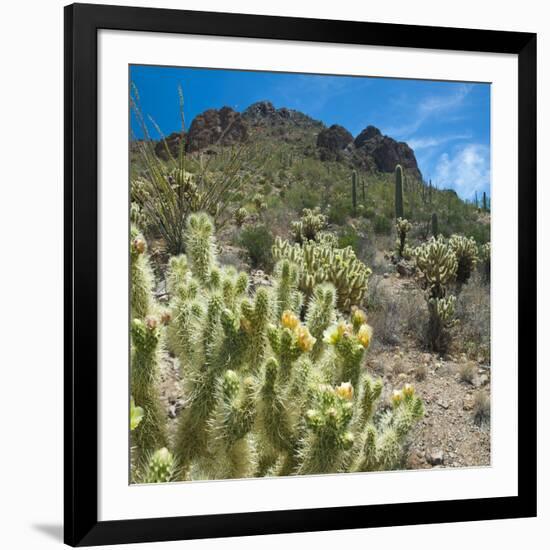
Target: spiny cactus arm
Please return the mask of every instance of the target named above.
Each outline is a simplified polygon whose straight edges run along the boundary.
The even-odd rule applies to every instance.
[[[142,407],[136,405],[133,396],[131,396],[130,403],[130,430],[132,431],[136,429],[139,425],[144,416],[144,412]]]
[[[257,373],[263,361],[265,355],[267,340],[266,342],[267,330],[271,308],[268,288],[263,287],[259,287],[256,292],[253,305],[246,301],[241,302],[241,314],[243,321],[243,327],[247,334],[247,359],[248,367],[252,373]]]
[[[132,226],[130,237],[130,255],[131,277],[130,304],[132,318],[144,319],[152,312],[153,304],[153,289],[154,279],[147,252],[147,245],[144,237],[135,226]]]
[[[168,264],[166,279],[166,289],[168,294],[172,296],[176,294],[180,286],[189,284],[188,283],[189,268],[187,258],[184,254],[170,257]]]
[[[277,318],[286,310],[294,312],[299,312],[303,302],[303,296],[298,289],[299,274],[297,266],[288,260],[282,260],[276,264],[274,272],[275,276],[274,296],[276,309]]]
[[[167,483],[176,480],[176,471],[177,471],[175,458],[165,446],[152,454],[146,466],[141,483]]]
[[[352,449],[354,442],[354,435],[348,428],[353,415],[353,405],[351,401],[354,393],[347,388],[334,388],[330,386],[321,386],[317,393],[314,407],[306,412],[305,419],[308,431],[300,450],[300,463],[298,469],[299,474],[327,473],[340,471],[348,458],[348,452]]]
[[[365,376],[363,383],[363,392],[361,402],[361,424],[366,424],[371,422],[376,405],[377,402],[381,394],[383,387],[382,379],[373,380],[370,376]]]
[[[193,274],[200,282],[206,285],[210,285],[210,277],[212,269],[216,266],[216,256],[215,243],[213,235],[213,223],[207,214],[203,213],[197,213],[189,216],[185,235],[185,240],[187,255],[190,267]]]
[[[306,315],[306,324],[311,334],[316,340],[311,353],[313,360],[318,359],[321,355],[324,348],[323,337],[324,333],[333,322],[335,318],[336,290],[332,284],[327,283],[318,286],[314,289],[313,296],[309,303]]]
[[[143,408],[144,414],[139,427],[134,433],[134,438],[138,455],[142,457],[146,453],[166,444],[167,437],[166,432],[165,418],[162,409],[158,387],[158,347],[161,336],[160,324],[157,319],[151,317],[144,321],[135,318],[131,324],[131,339],[132,343],[131,364],[131,393],[137,403]]]

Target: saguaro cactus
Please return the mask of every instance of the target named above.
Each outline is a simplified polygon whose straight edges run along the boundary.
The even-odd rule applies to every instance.
[[[482,207],[483,211],[486,212],[488,211],[487,200],[486,192],[485,191],[483,192]]]
[[[396,218],[404,218],[403,209],[403,170],[401,165],[397,165],[395,169],[395,214]]]
[[[352,173],[352,204],[354,213],[356,212],[357,208],[357,172],[354,170]]]
[[[438,217],[437,215],[434,211],[432,214],[431,220],[432,234],[434,238],[437,238],[439,234],[438,227]]]

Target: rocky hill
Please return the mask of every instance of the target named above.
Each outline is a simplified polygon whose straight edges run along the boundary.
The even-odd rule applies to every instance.
[[[156,148],[157,155],[162,158],[167,158],[166,146],[175,157],[183,135],[186,140],[186,150],[191,153],[201,151],[208,153],[215,153],[214,147],[261,141],[278,141],[300,147],[300,153],[318,158],[322,161],[338,161],[371,172],[392,173],[397,164],[401,164],[410,175],[420,180],[422,176],[417,163],[414,152],[407,143],[397,141],[390,137],[382,134],[378,128],[369,125],[355,137],[345,128],[336,124],[329,127],[299,111],[285,108],[276,109],[270,101],[261,101],[251,105],[241,113],[227,106],[217,109],[210,109],[196,116],[192,122],[187,135],[177,132],[170,134],[164,142],[157,143]]]

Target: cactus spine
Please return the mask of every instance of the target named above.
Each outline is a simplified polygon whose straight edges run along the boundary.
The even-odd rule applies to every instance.
[[[402,166],[398,164],[395,169],[395,215],[396,219],[404,217],[403,208],[403,171]]]

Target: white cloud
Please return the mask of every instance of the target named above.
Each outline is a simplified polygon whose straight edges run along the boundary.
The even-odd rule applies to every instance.
[[[444,136],[436,137],[431,137],[412,139],[408,141],[409,146],[416,152],[418,150],[430,148],[437,147],[451,141],[464,140],[471,139],[471,134],[457,134],[455,135]]]
[[[462,84],[450,94],[436,95],[426,97],[418,103],[415,109],[415,117],[410,123],[397,127],[387,129],[386,132],[389,136],[405,138],[410,136],[420,129],[421,126],[432,117],[455,110],[463,104],[465,99],[473,88],[471,84]]]
[[[441,155],[436,166],[434,180],[438,187],[443,188],[453,188],[460,196],[471,199],[476,191],[488,191],[490,186],[490,152],[487,146],[479,144],[470,144],[460,148],[457,148],[452,156],[447,153]]]

